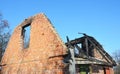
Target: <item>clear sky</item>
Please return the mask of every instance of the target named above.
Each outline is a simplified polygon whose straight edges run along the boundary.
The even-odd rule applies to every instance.
[[[24,19],[39,13],[45,13],[47,16],[49,18],[59,34],[63,41],[66,42],[66,36],[69,36],[70,39],[74,39],[83,36],[77,33],[80,32],[85,33],[96,38],[103,46],[107,52],[111,55],[117,50],[120,49],[120,9],[120,0],[0,0],[0,11],[3,15],[3,17],[9,21],[11,27],[12,33],[14,29],[14,28],[24,20]]]

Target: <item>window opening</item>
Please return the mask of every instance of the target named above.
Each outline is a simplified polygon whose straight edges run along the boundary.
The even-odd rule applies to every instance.
[[[28,26],[24,26],[22,32],[23,40],[23,44],[24,48],[28,48],[29,47],[30,37],[30,25],[26,25]]]

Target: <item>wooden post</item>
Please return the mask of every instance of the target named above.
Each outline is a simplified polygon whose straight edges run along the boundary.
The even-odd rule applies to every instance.
[[[86,50],[87,58],[89,56],[88,51],[89,53],[88,46],[88,42],[87,38],[85,38],[85,42]]]
[[[70,48],[69,49],[71,55],[71,59],[68,61],[70,62],[69,69],[70,74],[76,74],[75,63],[74,53],[74,49]]]

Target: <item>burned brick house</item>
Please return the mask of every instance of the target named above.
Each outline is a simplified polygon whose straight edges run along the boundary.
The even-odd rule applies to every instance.
[[[116,65],[115,61],[112,58],[102,47],[93,37],[86,35],[80,38],[73,40],[69,40],[67,37],[68,42],[67,43],[63,43],[59,36],[53,27],[51,23],[47,17],[43,14],[38,14],[34,16],[24,20],[21,24],[16,27],[10,39],[7,47],[3,57],[0,65],[2,66],[1,73],[2,74],[89,74],[113,74],[113,72],[112,67]],[[27,26],[28,27],[30,27],[29,38],[26,45],[25,39],[26,35],[26,33],[25,35]]]
[[[85,36],[69,41],[69,38],[68,40],[67,38],[68,42],[66,43],[67,44],[65,45],[70,47],[71,46],[74,50],[75,53],[74,54],[75,63],[76,73],[85,74],[89,74],[87,73],[92,74],[114,74],[113,67],[114,66],[116,66],[116,63],[112,58],[103,48],[97,40],[92,37],[85,34],[83,35]]]

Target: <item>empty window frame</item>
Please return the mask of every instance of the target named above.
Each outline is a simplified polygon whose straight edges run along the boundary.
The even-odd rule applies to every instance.
[[[31,27],[29,23],[28,25],[23,26],[22,31],[23,43],[23,47],[24,49],[29,47],[30,39],[30,31]]]

